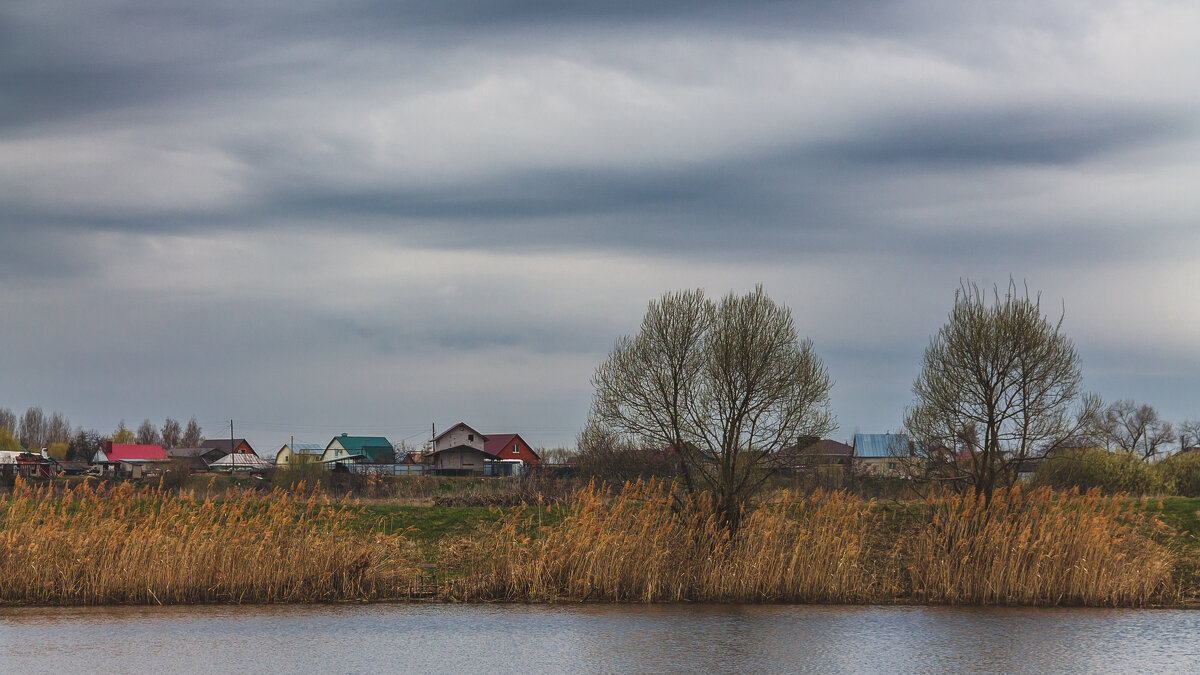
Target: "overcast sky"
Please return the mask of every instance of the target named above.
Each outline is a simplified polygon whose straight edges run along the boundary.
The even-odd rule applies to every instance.
[[[838,437],[899,429],[922,352],[945,319],[961,278],[989,285],[1024,280],[1064,322],[1083,359],[1086,386],[1105,397],[1151,403],[1174,422],[1200,415],[1200,4],[1181,1],[948,0],[736,2],[358,1],[6,0],[0,7],[0,407],[60,409],[76,424],[108,431],[118,424],[196,416],[210,438],[227,433],[228,418],[266,456],[290,438],[324,444],[335,433],[381,434],[413,444],[461,419],[486,433],[517,431],[536,447],[572,443],[591,402],[590,376],[618,336],[635,332],[649,300],[668,290],[701,287],[715,295],[760,284],[788,307],[831,371]]]

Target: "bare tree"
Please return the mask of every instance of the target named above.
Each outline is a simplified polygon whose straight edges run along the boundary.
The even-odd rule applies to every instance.
[[[1072,342],[1061,331],[1062,317],[1054,324],[1043,316],[1038,295],[1020,294],[1011,280],[1003,297],[996,288],[990,305],[977,285],[965,281],[956,292],[954,306],[946,322],[925,351],[922,370],[912,388],[916,399],[906,412],[906,426],[929,465],[929,474],[947,483],[968,486],[989,500],[996,487],[1011,482],[1024,462],[1044,457],[1048,451],[1061,446],[1094,419],[1101,405],[1099,397],[1082,395],[1079,359]]]
[[[11,409],[5,408],[0,408],[0,430],[3,430],[15,435],[17,428],[17,418]]]
[[[149,419],[145,419],[140,425],[136,433],[136,443],[143,445],[160,445],[162,441],[157,428],[153,425]]]
[[[99,433],[94,430],[78,428],[72,437],[69,443],[67,451],[67,459],[78,461],[91,461],[101,448],[103,440]]]
[[[1107,407],[1097,419],[1094,425],[1096,435],[1105,445],[1107,449],[1124,452],[1146,461],[1152,460],[1161,452],[1165,451],[1168,445],[1176,440],[1175,431],[1170,423],[1160,418],[1158,412],[1152,407],[1145,404],[1139,405],[1131,400],[1118,400]]]
[[[56,411],[52,414],[47,423],[46,441],[48,445],[53,444],[65,444],[69,442],[71,437],[71,428],[69,420],[61,413]]]
[[[1180,448],[1182,450],[1193,447],[1200,446],[1200,419],[1188,420],[1181,423],[1179,432]]]
[[[677,459],[660,445],[644,445],[633,437],[620,434],[591,420],[588,425],[582,430],[577,440],[578,452],[573,458],[580,475],[586,480],[593,479],[618,484],[643,478],[675,476],[677,471]]]
[[[37,452],[46,445],[47,435],[47,420],[43,411],[40,407],[34,406],[27,409],[21,419],[18,432],[19,441],[26,449],[32,452]]]
[[[185,430],[179,447],[184,447],[191,448],[198,447],[203,440],[201,429],[194,415],[189,421]]]
[[[180,447],[180,443],[183,436],[182,428],[179,422],[173,418],[167,417],[161,429],[161,437],[164,448],[169,449]]]
[[[608,359],[597,370],[592,380],[596,388],[592,418],[596,424],[641,443],[667,450],[676,457],[684,487],[690,494],[707,490],[727,526],[736,530],[741,514],[780,459],[781,452],[802,436],[821,436],[837,428],[828,407],[829,377],[810,340],[800,339],[789,309],[772,301],[760,287],[745,296],[730,294],[718,301],[707,300],[701,290],[670,293],[650,303],[638,335],[620,338]]]

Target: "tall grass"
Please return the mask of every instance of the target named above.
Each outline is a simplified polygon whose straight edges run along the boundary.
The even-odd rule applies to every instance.
[[[866,504],[840,494],[765,507],[747,515],[736,537],[723,528],[710,502],[703,497],[673,509],[668,484],[654,481],[628,484],[618,492],[592,486],[579,491],[567,517],[550,526],[537,527],[520,510],[506,516],[492,533],[468,542],[460,552],[459,566],[474,571],[456,587],[459,599],[542,601],[576,600],[656,602],[690,600],[723,601],[866,602],[882,590],[866,561],[868,522],[874,518]]]
[[[0,498],[0,604],[136,604],[312,602],[377,599],[398,596],[407,590],[410,577],[400,537],[354,533],[348,526],[350,515],[345,507],[332,504],[317,492],[302,494],[277,490],[266,498],[256,493],[232,491],[216,499],[199,499],[190,493],[172,496],[161,488],[135,488],[125,483],[111,489],[80,486],[64,494],[52,495],[47,488],[31,489],[19,483],[11,495]]]
[[[1133,512],[1130,500],[1100,496],[1100,491],[1055,493],[1043,488],[1027,494],[1014,488],[996,494],[989,504],[981,497],[944,494],[926,500],[927,521],[901,541],[906,579],[911,597],[917,601],[960,604],[1085,605],[1137,606],[1166,599],[1172,593],[1170,582],[1173,559],[1169,551],[1151,541],[1137,526],[1138,522],[1154,524]]]
[[[673,507],[666,484],[638,482],[616,492],[592,487],[580,491],[565,518],[544,526],[519,511],[505,517],[494,532],[462,543],[454,565],[471,571],[453,590],[461,600],[657,602],[661,601],[1016,604],[1142,605],[1170,598],[1172,559],[1168,551],[1147,537],[1122,500],[1089,495],[1007,492],[988,503],[947,493],[932,498],[900,519],[844,493],[819,494],[803,499],[785,498],[747,513],[736,535],[722,528],[710,502],[702,498]]]

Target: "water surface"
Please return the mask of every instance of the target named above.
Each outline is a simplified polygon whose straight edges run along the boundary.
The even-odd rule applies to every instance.
[[[0,673],[142,672],[291,672],[700,673],[887,673],[1200,672],[1200,612],[1183,610],[1135,610],[697,605],[370,605],[307,606],[79,608],[0,608]]]

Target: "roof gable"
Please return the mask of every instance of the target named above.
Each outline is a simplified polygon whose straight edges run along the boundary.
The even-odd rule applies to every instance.
[[[854,447],[829,439],[822,439],[808,446],[799,452],[805,455],[827,455],[844,456],[848,457],[854,455]]]
[[[201,442],[199,446],[209,448],[216,449],[228,454],[236,451],[236,449],[244,444],[248,452],[257,454],[245,438],[235,438],[233,439],[207,439]]]
[[[448,428],[440,434],[437,435],[434,439],[435,445],[438,440],[451,433],[460,427],[476,435],[486,441],[488,437],[463,422],[460,422]]]
[[[496,434],[487,436],[484,449],[487,454],[498,458],[504,450],[512,445],[514,441],[519,440],[521,445],[525,448],[536,458],[539,458],[535,450],[521,437],[516,433],[509,434]]]

